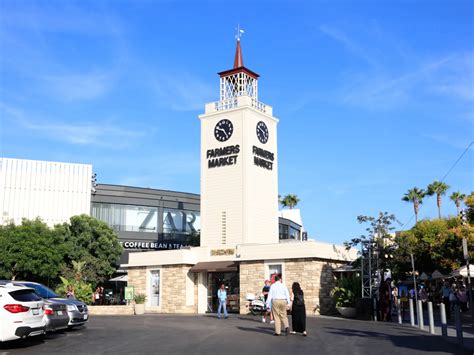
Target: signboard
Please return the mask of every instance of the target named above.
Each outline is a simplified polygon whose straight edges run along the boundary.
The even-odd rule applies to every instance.
[[[133,300],[134,298],[134,287],[130,286],[126,287],[125,288],[124,293],[125,297],[124,297],[126,301]]]

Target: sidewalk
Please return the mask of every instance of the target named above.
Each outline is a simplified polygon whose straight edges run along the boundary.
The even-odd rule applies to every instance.
[[[465,348],[473,352],[474,352],[474,330],[473,326],[470,311],[465,313],[461,313],[461,324],[463,336],[463,344]],[[447,335],[444,339],[450,342],[458,344],[454,315],[452,315],[450,320],[448,320]],[[435,335],[441,336],[442,332],[440,316],[440,312],[439,307],[433,310],[434,315]],[[424,310],[423,315],[424,330],[429,334],[429,323],[428,312]],[[408,311],[403,322],[404,325],[410,326],[409,312]],[[398,324],[398,317],[396,314],[392,316],[392,323]],[[416,320],[414,328],[418,328]],[[416,313],[415,316],[416,319]]]

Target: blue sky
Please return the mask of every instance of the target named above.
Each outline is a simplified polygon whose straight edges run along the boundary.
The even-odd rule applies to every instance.
[[[218,99],[218,72],[232,67],[235,47],[235,28],[238,22],[245,31],[242,44],[245,65],[260,74],[259,87],[260,100],[274,107],[274,115],[279,118],[279,190],[281,194],[294,193],[300,197],[303,220],[310,236],[318,240],[339,243],[358,235],[364,229],[355,222],[358,214],[375,215],[379,210],[393,213],[409,228],[413,223],[411,205],[400,200],[403,195],[411,187],[424,187],[435,179],[441,179],[474,138],[474,6],[472,1],[366,1],[213,1],[0,1],[0,85],[1,155],[16,158],[91,163],[102,182],[199,193],[199,115],[204,109],[204,104]],[[452,190],[473,191],[474,156],[472,147],[446,179]],[[426,200],[420,218],[436,217],[435,197]],[[443,214],[455,214],[455,206],[446,197],[442,207]]]

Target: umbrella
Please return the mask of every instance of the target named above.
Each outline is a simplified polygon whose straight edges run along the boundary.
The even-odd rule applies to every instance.
[[[437,270],[435,270],[432,274],[431,276],[433,280],[440,279],[444,278],[445,276]]]
[[[109,279],[109,281],[120,282],[128,282],[128,276],[126,273],[125,275],[121,275],[113,278],[111,279]]]
[[[429,276],[424,272],[420,275],[419,279],[423,281],[425,281],[429,279]]]
[[[451,276],[455,277],[460,276],[467,278],[467,267],[466,265],[452,272]],[[474,276],[474,268],[471,264],[469,267],[470,275],[473,276]]]

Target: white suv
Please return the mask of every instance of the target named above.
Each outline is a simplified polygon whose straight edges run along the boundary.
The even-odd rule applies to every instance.
[[[44,312],[44,302],[42,298],[38,296],[32,288],[21,286],[16,286],[10,283],[5,285],[0,285],[0,342],[44,334],[46,324],[43,318]]]

